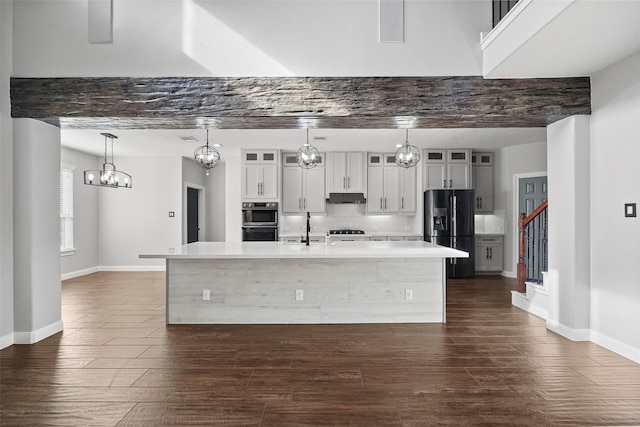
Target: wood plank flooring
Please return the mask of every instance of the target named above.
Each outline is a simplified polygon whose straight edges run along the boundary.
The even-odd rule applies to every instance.
[[[346,425],[363,426],[512,425],[516,426],[595,425],[640,426],[640,366],[592,343],[574,343],[546,330],[542,320],[511,306],[509,291],[515,288],[514,280],[487,276],[448,282],[448,324],[270,325],[165,325],[165,273],[123,273],[103,272],[63,282],[63,332],[33,345],[15,345],[0,351],[0,426],[154,426],[177,425],[288,426]]]

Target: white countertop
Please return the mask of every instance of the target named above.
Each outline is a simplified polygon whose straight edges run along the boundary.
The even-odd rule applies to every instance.
[[[365,237],[383,237],[387,236],[394,237],[398,236],[405,237],[412,237],[423,236],[419,233],[407,232],[367,232],[363,234],[331,234],[330,237],[356,236]],[[301,233],[285,232],[283,233],[279,233],[278,237],[300,237]],[[312,232],[308,234],[312,237],[325,237],[327,233],[316,232]],[[302,233],[303,235],[306,233]]]
[[[468,253],[422,241],[351,241],[347,242],[336,242],[329,245],[322,243],[313,243],[308,246],[296,243],[272,242],[198,242],[166,250],[141,254],[139,258],[194,259],[265,259],[270,258],[277,259],[300,258],[468,258]]]

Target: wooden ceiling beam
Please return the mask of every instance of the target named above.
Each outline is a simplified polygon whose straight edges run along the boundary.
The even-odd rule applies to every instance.
[[[542,127],[571,115],[590,114],[590,78],[512,79],[488,80],[478,76],[453,77],[241,77],[237,78],[193,77],[143,78],[11,78],[11,117],[39,119],[67,129],[165,129],[198,128],[246,129],[329,128],[463,128]]]

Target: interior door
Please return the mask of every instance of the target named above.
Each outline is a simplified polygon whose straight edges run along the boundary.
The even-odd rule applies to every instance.
[[[199,241],[199,190],[194,188],[187,188],[187,243],[191,243]]]
[[[531,250],[527,250],[525,256],[526,272],[527,280],[538,282],[542,280],[542,271],[545,270],[547,255],[546,225],[541,223],[536,219],[531,224],[533,225],[526,234],[526,241],[538,242],[538,244],[533,244]],[[523,212],[528,215],[540,205],[548,197],[547,176],[541,177],[523,178],[519,179],[519,210],[518,215]]]

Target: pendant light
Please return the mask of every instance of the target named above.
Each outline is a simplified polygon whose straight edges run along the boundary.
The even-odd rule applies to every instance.
[[[301,146],[298,150],[296,156],[297,163],[299,167],[306,169],[311,169],[317,166],[317,165],[321,160],[319,153],[316,147],[312,146],[309,142],[309,131],[307,127],[306,132],[306,143]]]
[[[395,161],[398,166],[406,168],[411,168],[416,166],[419,162],[421,158],[420,151],[417,147],[409,144],[408,137],[408,128],[406,131],[406,140],[405,144],[400,146],[400,148],[396,151],[395,156]]]
[[[114,163],[113,148],[113,140],[118,138],[114,135],[109,133],[101,133],[105,138],[105,147],[104,162],[101,170],[90,170],[84,171],[84,184],[106,187],[117,188],[132,188],[132,179],[131,175],[117,169]],[[108,141],[110,141],[111,147],[111,154],[110,163],[108,160]]]
[[[207,128],[206,145],[198,147],[194,152],[194,156],[196,164],[202,168],[206,170],[205,175],[209,176],[209,170],[216,167],[220,164],[221,158],[219,153],[216,148],[209,146],[209,131]]]

